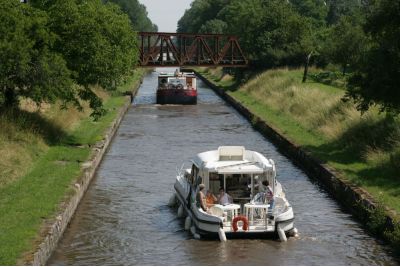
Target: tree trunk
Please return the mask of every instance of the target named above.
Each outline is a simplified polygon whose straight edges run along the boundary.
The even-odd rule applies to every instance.
[[[308,70],[310,59],[312,55],[312,52],[310,53],[306,56],[305,68],[304,69],[303,77],[302,81],[303,83],[306,82],[307,78]]]
[[[6,107],[10,107],[14,106],[17,101],[16,96],[14,90],[10,88],[6,88],[6,89],[4,93],[4,99],[5,97],[4,106]]]
[[[343,72],[342,73],[344,77],[346,73],[346,68],[347,64],[344,64],[343,67]]]

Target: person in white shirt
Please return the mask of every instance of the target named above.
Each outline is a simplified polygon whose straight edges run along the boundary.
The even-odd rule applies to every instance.
[[[274,200],[274,196],[271,186],[270,186],[268,181],[266,180],[262,182],[263,185],[265,189],[265,191],[264,191],[266,195],[265,198],[266,196],[266,201],[267,203],[272,205]]]
[[[219,193],[218,198],[218,203],[221,205],[227,205],[232,203],[233,202],[232,198],[229,194],[225,193],[224,189],[222,186],[219,190],[220,195]]]

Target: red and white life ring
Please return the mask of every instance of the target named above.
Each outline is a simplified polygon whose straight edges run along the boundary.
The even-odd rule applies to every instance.
[[[247,231],[249,226],[249,225],[247,217],[243,216],[237,216],[233,219],[232,223],[232,227],[234,232],[236,232],[238,229],[238,221],[242,221],[243,223],[243,227],[241,228],[245,231]]]

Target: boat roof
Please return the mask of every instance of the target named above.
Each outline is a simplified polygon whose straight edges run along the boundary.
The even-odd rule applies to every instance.
[[[193,159],[193,163],[200,168],[206,169],[211,172],[216,172],[220,174],[232,174],[236,173],[249,174],[260,174],[266,171],[274,169],[274,162],[266,158],[258,152],[247,150],[242,146],[222,146],[215,150],[200,153]]]

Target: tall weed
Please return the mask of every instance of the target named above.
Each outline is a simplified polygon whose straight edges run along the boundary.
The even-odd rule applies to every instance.
[[[378,107],[372,107],[371,110],[362,115],[351,102],[343,102],[342,98],[344,94],[343,90],[315,83],[316,82],[301,83],[299,70],[278,69],[264,72],[258,75],[239,88],[239,90],[262,102],[266,106],[294,118],[301,126],[322,136],[329,142],[336,142],[354,151],[368,162],[372,162],[376,165],[385,165],[388,161],[393,168],[400,168],[399,160],[400,140],[400,119],[387,114],[379,113]]]

